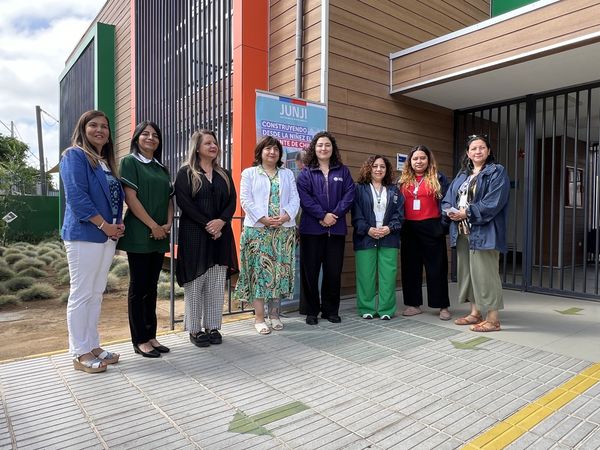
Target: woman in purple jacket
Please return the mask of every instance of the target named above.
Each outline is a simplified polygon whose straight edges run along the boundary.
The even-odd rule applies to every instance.
[[[318,324],[317,316],[321,311],[321,317],[333,323],[341,322],[339,312],[341,276],[344,254],[345,236],[347,232],[346,215],[353,203],[355,187],[349,169],[342,164],[338,148],[335,139],[330,133],[323,131],[314,136],[306,153],[305,167],[298,177],[297,184],[302,212],[299,229],[300,235],[301,300],[300,312],[307,315],[306,323],[310,325]],[[318,285],[319,273],[322,268],[323,274],[320,291]]]

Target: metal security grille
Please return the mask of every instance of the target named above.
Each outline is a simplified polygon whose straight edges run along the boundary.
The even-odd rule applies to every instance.
[[[468,135],[482,133],[489,136],[497,160],[507,168],[511,181],[510,210],[507,237],[509,252],[501,257],[499,269],[505,286],[526,290],[585,298],[597,299],[600,291],[600,160],[598,153],[600,138],[600,86],[596,84],[532,96],[515,101],[456,113],[456,169],[464,153],[464,146]]]
[[[153,120],[160,126],[163,134],[163,160],[173,177],[186,157],[189,139],[194,131],[204,128],[211,129],[217,134],[222,153],[221,165],[229,169],[231,165],[232,28],[232,0],[175,0],[171,1],[155,0],[136,0],[135,5],[136,78],[136,121]]]
[[[524,191],[523,187],[525,160],[525,133],[526,105],[524,100],[458,113],[456,117],[456,150],[455,173],[460,169],[465,153],[467,140],[469,135],[478,134],[488,135],[496,161],[507,169],[511,182],[511,187],[507,236],[508,253],[500,256],[500,269],[501,277],[505,286],[521,288],[523,284],[523,255],[525,250],[523,232]]]
[[[82,53],[78,60],[60,82],[60,132],[59,143],[61,152],[71,145],[71,136],[79,118],[84,112],[94,109],[94,82],[95,76],[94,53],[95,42],[93,40]]]

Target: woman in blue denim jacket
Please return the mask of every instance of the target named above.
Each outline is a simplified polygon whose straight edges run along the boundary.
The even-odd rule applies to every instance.
[[[357,290],[357,311],[365,319],[372,319],[377,315],[383,320],[390,320],[396,312],[396,281],[398,266],[398,249],[400,245],[400,231],[403,220],[404,198],[393,183],[392,177],[393,169],[389,159],[380,155],[375,155],[368,158],[362,165],[356,188],[355,197],[352,209],[353,240],[355,255]]]
[[[502,283],[499,274],[499,254],[507,252],[506,241],[506,227],[510,186],[510,182],[506,169],[501,165],[495,163],[487,135],[474,135],[469,138],[462,169],[453,181],[441,204],[444,212],[451,220],[450,231],[451,245],[457,249],[457,272],[459,295],[459,302],[471,302],[471,313],[454,321],[458,325],[471,325],[471,330],[481,332],[500,331],[499,310],[503,309]],[[482,309],[487,309],[486,319],[483,321]]]
[[[124,193],[119,181],[108,119],[101,111],[88,111],[81,116],[73,133],[72,146],[64,151],[60,163],[60,174],[65,194],[65,213],[61,234],[66,249],[70,278],[70,291],[67,306],[67,321],[70,351],[74,357],[73,364],[75,369],[93,373],[106,371],[107,365],[119,362],[119,354],[104,350],[100,346],[98,327],[102,298],[107,282],[109,269],[115,252],[117,239],[123,236],[122,214]]]

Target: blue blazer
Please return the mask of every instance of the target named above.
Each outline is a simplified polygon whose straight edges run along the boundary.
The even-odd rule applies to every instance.
[[[65,214],[61,234],[62,239],[68,241],[83,241],[103,243],[108,240],[107,235],[89,220],[99,214],[108,224],[113,222],[113,214],[110,202],[110,195],[109,188],[105,173],[99,165],[93,169],[81,148],[71,147],[64,152],[60,162],[60,175],[65,194]],[[120,185],[120,196],[117,217],[117,223],[122,223],[122,216],[124,192]]]
[[[371,238],[368,234],[369,229],[376,226],[376,220],[374,210],[373,212],[374,204],[370,184],[358,183],[356,187],[354,201],[352,208],[353,242],[353,247],[355,251],[368,249],[376,247],[393,248],[399,248],[400,244],[400,232],[404,218],[404,198],[400,193],[395,185],[386,186],[387,196],[387,205],[382,225],[390,227],[390,234],[378,240]]]

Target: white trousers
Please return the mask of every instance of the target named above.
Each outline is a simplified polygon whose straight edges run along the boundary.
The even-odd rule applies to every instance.
[[[82,241],[65,241],[65,245],[70,277],[70,293],[67,306],[67,321],[69,337],[69,351],[75,357],[85,354],[100,346],[100,340],[98,330],[98,325],[101,308],[102,296],[106,288],[109,269],[116,249],[116,241],[108,240],[104,243],[97,243]]]

